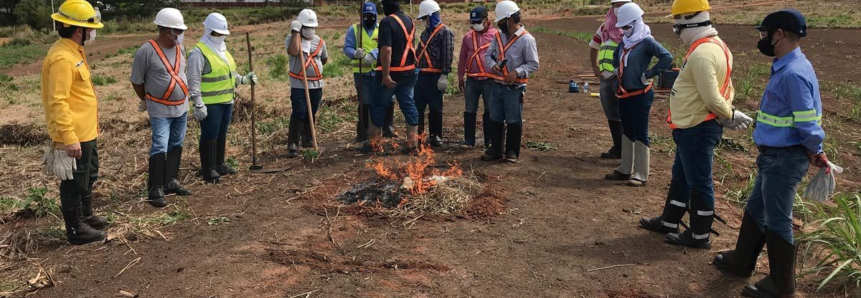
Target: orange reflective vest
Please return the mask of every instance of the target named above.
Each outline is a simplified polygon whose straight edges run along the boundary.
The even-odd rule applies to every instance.
[[[170,106],[175,106],[184,104],[187,99],[188,92],[188,88],[184,81],[179,77],[178,73],[180,72],[181,60],[181,50],[178,45],[176,49],[175,65],[172,66],[161,48],[153,38],[149,42],[156,52],[170,76],[171,80],[165,93],[161,98],[156,97],[148,93],[144,97],[154,102]],[[181,100],[171,101],[170,98],[174,90],[178,84],[182,90],[184,95]]]
[[[629,49],[625,50],[624,48],[620,58],[620,65],[618,68],[618,74],[617,78],[619,82],[619,86],[618,91],[616,96],[620,99],[625,98],[631,97],[639,95],[644,94],[651,90],[652,84],[647,85],[646,88],[632,92],[628,92],[623,86],[622,79],[625,67],[625,57],[628,53],[639,45],[639,43]]]
[[[434,67],[428,53],[427,48],[427,44],[428,46],[439,31],[441,29],[446,25],[440,23],[432,32],[428,38],[427,42],[420,40],[420,43],[422,50],[417,57],[417,64],[423,57],[427,63],[428,67],[424,68],[420,68],[420,72],[427,73],[441,73],[442,69]]]
[[[499,31],[495,36],[495,40],[497,43],[499,51],[500,52],[497,58],[497,63],[501,63],[505,58],[505,53],[511,46],[517,40],[522,36],[529,34],[529,32],[524,30],[523,34],[519,35],[516,35],[512,38],[502,47],[501,33]],[[488,76],[503,82],[509,73],[507,64],[506,67],[502,68],[502,76],[498,76],[494,74],[490,74]],[[524,84],[528,83],[528,78],[517,78],[514,82]]]
[[[493,75],[486,71],[482,57],[479,53],[489,48],[490,44],[489,42],[479,47],[478,42],[479,37],[477,32],[473,32],[473,36],[472,40],[473,48],[474,52],[467,62],[467,77],[478,78],[490,77]],[[472,69],[472,63],[474,60],[478,68],[478,72]]]
[[[408,55],[412,54],[415,58],[415,52],[416,52],[414,44],[413,45],[415,30],[415,24],[413,24],[413,28],[408,33],[404,24],[400,18],[397,15],[393,14],[390,16],[395,19],[402,29],[404,33],[407,44],[402,56],[400,63],[396,66],[390,67],[390,71],[395,72],[400,72],[414,70],[416,67],[415,63],[406,66]],[[378,71],[382,71],[382,66],[379,66],[375,69]]]
[[[305,61],[305,63],[303,66],[302,73],[298,74],[292,72],[292,71],[288,73],[290,77],[301,80],[303,80],[303,74],[307,74],[307,70],[310,65],[313,68],[315,75],[314,77],[307,77],[307,81],[318,81],[323,79],[323,75],[319,68],[318,69],[317,63],[313,63],[315,58],[318,56],[325,44],[324,40],[320,38],[320,42],[318,46],[308,57]],[[299,53],[303,55],[305,53]]]
[[[724,79],[724,83],[721,88],[720,92],[726,100],[729,100],[731,94],[729,88],[731,81],[732,67],[730,63],[730,53],[725,43],[712,37],[706,37],[698,40],[692,44],[684,59],[684,63],[686,64],[688,58],[699,45],[706,43],[713,43],[719,45],[723,49],[727,62],[727,68],[726,75]],[[672,123],[672,119],[671,110],[668,110],[667,122],[672,129],[676,129],[679,128]],[[718,118],[713,112],[709,112],[705,119],[700,123]]]

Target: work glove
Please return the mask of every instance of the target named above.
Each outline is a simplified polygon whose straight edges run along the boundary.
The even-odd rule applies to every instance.
[[[291,22],[291,31],[294,32],[299,32],[301,31],[302,25],[298,20],[295,20]]]
[[[141,100],[139,101],[138,110],[139,112],[143,112],[147,111],[147,105],[146,100]]]
[[[353,56],[354,59],[359,59],[364,58],[366,53],[365,52],[363,48],[360,48],[356,50]]]
[[[376,58],[371,53],[367,53],[363,58],[363,64],[369,65],[373,65],[376,61]]]
[[[805,190],[803,198],[815,200],[819,202],[823,202],[830,197],[830,196],[834,191],[836,187],[836,174],[843,172],[843,168],[828,161],[824,156],[824,154],[821,154],[825,160],[826,167],[821,167],[819,171],[810,182]],[[817,158],[820,155],[816,155]]]
[[[746,129],[753,123],[753,119],[740,111],[736,110],[733,111],[733,115],[732,119],[723,120],[719,120],[719,124],[727,128],[734,130],[742,130]]]
[[[256,85],[258,81],[256,74],[254,72],[250,72],[244,76],[240,77],[240,84],[243,85],[249,84]]]
[[[641,81],[643,85],[647,85],[647,86],[651,84],[652,83],[651,80],[646,78],[645,74],[642,74],[641,77]]]
[[[46,151],[42,161],[43,171],[46,175],[59,177],[62,180],[74,180],[73,171],[77,170],[76,159],[68,156],[65,150],[57,150],[50,146]]]
[[[447,87],[448,83],[448,80],[446,75],[441,75],[437,83],[437,88],[441,91],[445,91]]]
[[[207,116],[208,115],[207,111],[207,107],[205,105],[201,104],[197,105],[197,103],[194,107],[194,109],[193,116],[195,120],[200,121],[204,120]]]

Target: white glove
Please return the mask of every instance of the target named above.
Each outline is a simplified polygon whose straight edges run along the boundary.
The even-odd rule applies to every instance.
[[[193,116],[195,120],[200,121],[204,120],[207,116],[208,115],[207,111],[207,107],[205,105],[201,104],[202,105],[195,105],[194,108]]]
[[[252,85],[256,85],[258,81],[256,74],[254,72],[250,72],[244,76],[240,78],[240,84],[245,85],[251,83]]]
[[[369,53],[367,53],[363,58],[363,64],[368,65],[372,65],[376,62],[376,58],[374,58],[373,54]]]
[[[365,54],[365,52],[363,48],[360,48],[356,50],[353,56],[354,59],[357,59],[364,58]]]
[[[43,169],[43,173],[50,175],[54,175],[58,177],[62,180],[74,180],[73,171],[77,170],[76,159],[68,156],[67,152],[64,150],[57,150],[49,147],[46,151],[42,161]]]
[[[143,112],[147,111],[147,105],[146,100],[141,100],[139,101],[138,110],[139,112]]]
[[[445,91],[447,87],[448,83],[448,80],[446,75],[441,75],[437,83],[437,86],[440,91]]]
[[[302,25],[298,20],[295,20],[291,22],[291,31],[294,32],[299,32],[301,31]]]
[[[647,79],[644,73],[643,75],[642,73],[641,77],[641,81],[643,85],[649,85],[651,84],[651,80]]]

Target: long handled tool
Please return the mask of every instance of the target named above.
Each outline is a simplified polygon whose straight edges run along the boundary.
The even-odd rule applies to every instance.
[[[257,171],[262,169],[262,166],[257,164],[256,136],[256,115],[255,92],[255,84],[251,84],[251,124],[252,146],[252,164],[249,169],[252,171]],[[250,40],[250,34],[246,31],[246,37],[248,56],[249,70],[253,73],[253,65],[252,50]]]
[[[361,120],[364,115],[370,112],[363,110],[363,104],[364,102],[362,97],[363,81],[364,80],[363,75],[364,75],[363,70],[364,57],[361,57],[359,63],[359,73],[357,87],[357,93],[359,116],[359,123],[363,122]],[[364,26],[363,22],[364,20],[364,10],[363,8],[364,0],[360,0],[362,4],[360,4],[360,19],[356,29],[363,30],[359,32],[355,32],[358,37],[358,43],[357,48],[363,48],[363,44]],[[366,134],[367,130],[365,127],[361,127],[358,129],[364,129]],[[369,123],[363,123],[367,125]],[[367,118],[370,120],[370,117]]]
[[[304,85],[304,89],[306,101],[308,120],[311,130],[311,134],[314,146],[314,151],[319,151],[317,142],[315,124],[313,112],[311,104],[308,81],[307,78],[307,68],[305,62],[304,52],[299,52],[300,62],[304,69],[302,71]],[[314,63],[313,61],[310,62]]]

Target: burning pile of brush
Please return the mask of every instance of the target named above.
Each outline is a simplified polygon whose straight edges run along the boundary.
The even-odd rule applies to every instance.
[[[405,162],[392,161],[388,162],[382,160],[368,165],[376,174],[374,178],[353,186],[339,197],[342,202],[362,206],[391,209],[394,213],[405,216],[415,216],[429,213],[441,215],[449,215],[457,213],[464,209],[469,202],[482,191],[483,185],[470,175],[465,176],[457,162],[444,165],[435,165],[434,152],[429,148],[422,148],[419,155],[412,157]]]

